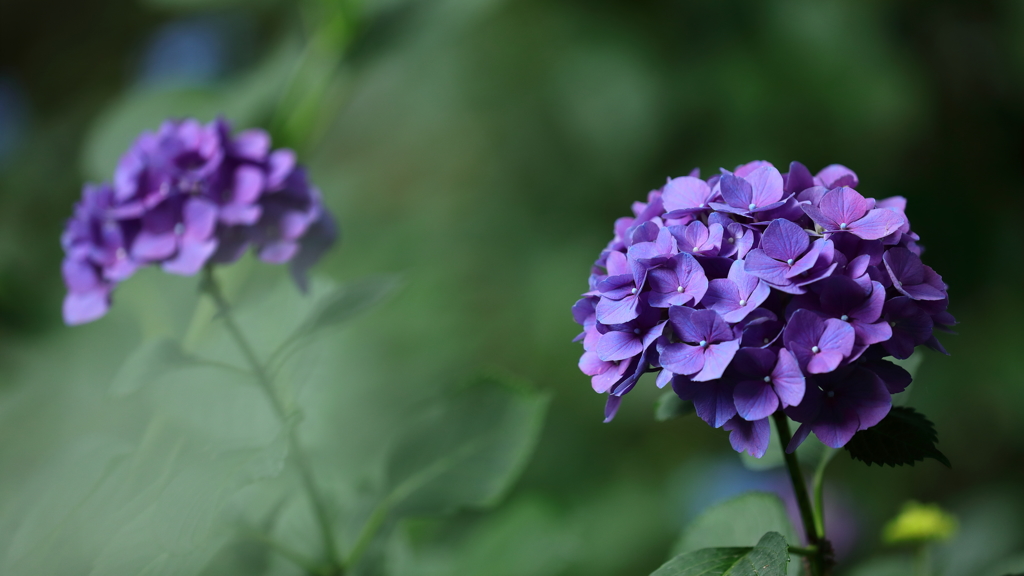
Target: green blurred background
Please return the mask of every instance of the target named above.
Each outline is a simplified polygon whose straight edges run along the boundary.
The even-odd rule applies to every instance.
[[[845,524],[845,565],[854,566],[868,555],[901,554],[880,544],[880,528],[908,498],[937,503],[959,515],[960,532],[938,555],[947,575],[982,575],[1001,559],[1024,549],[1024,190],[1024,3],[1016,0],[878,2],[874,1],[678,2],[587,0],[367,0],[356,6],[336,0],[2,0],[0,7],[0,407],[0,419],[11,417],[46,349],[76,330],[61,325],[60,232],[84,181],[109,179],[118,156],[141,129],[155,129],[164,116],[226,114],[238,127],[267,126],[278,144],[297,148],[342,226],[344,240],[315,271],[340,282],[375,273],[400,273],[404,288],[377,313],[356,324],[360,344],[380,361],[357,372],[387,403],[491,369],[511,373],[554,395],[536,453],[514,490],[495,511],[460,513],[442,531],[457,561],[436,556],[437,573],[472,573],[473,556],[509,559],[504,574],[647,574],[665,560],[683,524],[708,505],[745,489],[778,487],[776,472],[749,472],[729,449],[727,437],[695,419],[656,423],[653,380],[631,393],[614,423],[601,424],[603,400],[575,368],[580,351],[569,308],[585,287],[590,264],[611,235],[612,222],[668,177],[763,158],[783,167],[796,158],[814,170],[836,161],[857,170],[866,196],[904,195],[926,259],[947,281],[960,335],[942,337],[951,357],[926,353],[909,402],[935,422],[952,471],[930,460],[911,468],[867,468],[840,453],[829,470],[829,498]],[[17,478],[65,440],[26,434],[0,440],[9,444],[0,486]],[[117,363],[134,331],[108,342],[106,355]],[[41,408],[28,417],[43,431],[57,414]],[[193,281],[172,283],[191,295]]]

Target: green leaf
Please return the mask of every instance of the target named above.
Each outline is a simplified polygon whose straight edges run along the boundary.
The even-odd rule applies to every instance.
[[[781,534],[774,532],[767,532],[754,547],[724,548],[707,548],[685,553],[675,557],[654,572],[651,576],[782,576],[786,574],[789,561],[787,540]]]
[[[384,300],[397,289],[399,282],[397,276],[378,276],[359,279],[339,287],[323,297],[318,305],[295,332],[291,338],[305,337],[318,331],[339,325],[353,318]]]
[[[761,492],[749,492],[713,506],[701,514],[687,526],[673,550],[674,555],[717,546],[746,547],[754,546],[766,532],[777,532],[790,542],[796,542],[796,535],[783,503],[779,497],[773,494]],[[790,568],[791,575],[799,574],[799,563],[794,563]]]
[[[464,507],[485,507],[493,504],[501,498],[524,467],[537,442],[548,400],[547,395],[491,377],[481,380],[432,407],[424,410],[419,420],[409,427],[390,453],[387,465],[389,507],[398,514],[441,513]]]
[[[685,401],[679,398],[677,394],[670,390],[663,393],[658,399],[655,404],[655,419],[660,422],[682,417],[694,413],[695,409],[692,401]]]
[[[110,393],[115,396],[125,396],[141,388],[145,383],[150,382],[173,370],[184,368],[196,363],[195,359],[185,353],[178,342],[164,337],[144,341],[131,353],[117,373],[110,387]]]
[[[935,447],[937,436],[933,424],[923,415],[908,407],[893,407],[883,420],[871,428],[857,432],[845,447],[854,459],[861,460],[869,465],[874,464],[895,466],[910,465],[927,457],[935,459],[951,468],[949,460]]]

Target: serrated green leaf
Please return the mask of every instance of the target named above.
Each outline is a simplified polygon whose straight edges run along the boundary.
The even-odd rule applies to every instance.
[[[658,399],[655,404],[655,419],[660,422],[669,420],[695,413],[694,405],[692,401],[685,401],[679,398],[676,393],[670,390],[663,393]]]
[[[767,532],[754,547],[724,548],[707,548],[685,553],[675,557],[654,572],[651,576],[784,576],[787,572],[789,557],[787,541],[781,534],[774,532]]]
[[[673,550],[674,555],[718,546],[739,547],[754,546],[766,532],[779,532],[788,542],[796,541],[796,535],[783,503],[779,497],[773,494],[761,492],[749,492],[713,506],[701,514],[687,526]],[[799,573],[799,565],[795,563],[790,568],[790,573],[795,576]]]
[[[873,464],[894,466],[911,465],[926,458],[933,458],[951,468],[949,460],[936,448],[937,434],[932,423],[923,415],[908,407],[893,407],[883,420],[871,428],[857,432],[845,447],[854,459],[863,461],[869,465]]]
[[[185,353],[178,342],[170,339],[161,337],[144,341],[128,357],[116,375],[110,387],[110,393],[115,396],[124,396],[136,391],[144,385],[171,371],[188,367],[196,364],[195,359]]]

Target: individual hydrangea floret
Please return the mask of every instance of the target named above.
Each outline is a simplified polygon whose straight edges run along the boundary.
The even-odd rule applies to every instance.
[[[656,371],[655,385],[671,387],[680,398],[692,401],[698,416],[712,426],[727,429],[734,449],[761,457],[769,444],[768,418],[781,412],[801,424],[787,449],[793,450],[812,432],[828,446],[841,447],[857,432],[878,423],[891,408],[891,395],[907,389],[911,375],[885,357],[908,358],[921,345],[946,353],[934,331],[948,331],[957,322],[948,312],[948,288],[937,273],[921,261],[920,237],[911,230],[904,197],[876,199],[862,195],[856,173],[835,163],[814,174],[799,162],[792,162],[785,174],[766,161],[753,161],[702,180],[698,170],[674,179],[632,206],[633,215],[616,220],[613,237],[593,266],[588,290],[572,309],[575,321],[583,326],[580,369],[591,378],[593,390],[607,395],[605,421],[613,418],[624,396],[635,387],[643,374]]]
[[[233,135],[227,122],[221,118],[207,124],[191,119],[165,121],[156,132],[143,132],[119,161],[111,184],[87,185],[61,240],[65,251],[63,271],[68,293],[64,303],[64,319],[67,324],[82,324],[102,317],[109,308],[113,287],[144,265],[158,265],[171,274],[194,275],[208,264],[233,262],[252,247],[260,259],[272,263],[289,263],[295,281],[305,291],[307,271],[337,239],[336,223],[324,207],[320,193],[310,182],[291,149],[271,150],[270,136],[262,130],[252,129]]]

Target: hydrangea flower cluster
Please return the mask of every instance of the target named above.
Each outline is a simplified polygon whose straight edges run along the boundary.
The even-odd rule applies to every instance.
[[[113,287],[143,266],[157,264],[170,274],[193,275],[208,263],[228,263],[239,259],[251,246],[259,258],[269,263],[290,263],[291,272],[302,290],[307,286],[306,272],[337,239],[337,226],[323,205],[320,192],[311,184],[291,149],[272,150],[269,134],[254,128],[232,136],[229,124],[221,118],[205,125],[193,119],[166,120],[156,133],[143,132],[119,161],[112,183],[86,185],[61,238],[65,256],[61,269],[68,291],[62,310],[66,324],[82,324],[102,317],[109,308]]]
[[[577,338],[585,349],[578,365],[597,392],[608,394],[605,419],[612,420],[622,399],[645,372],[657,372],[657,387],[671,386],[681,399],[693,401],[697,414],[710,425],[728,430],[733,448],[760,457],[767,449],[770,432],[768,417],[780,409],[800,424],[787,451],[793,451],[813,432],[826,446],[842,447],[858,432],[879,423],[891,409],[891,395],[903,391],[912,381],[909,373],[885,357],[907,359],[919,344],[946,353],[932,330],[948,330],[956,321],[947,311],[947,288],[940,276],[920,260],[919,236],[911,231],[902,196],[878,200],[860,195],[857,174],[842,165],[831,165],[814,175],[800,162],[792,162],[784,175],[770,163],[757,160],[703,180],[698,171],[672,180],[632,206],[634,215],[615,221],[615,235],[593,266],[588,290],[573,307],[574,320],[585,328]]]

